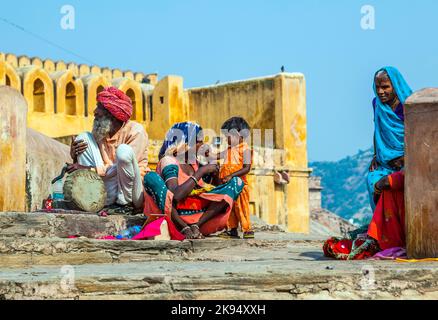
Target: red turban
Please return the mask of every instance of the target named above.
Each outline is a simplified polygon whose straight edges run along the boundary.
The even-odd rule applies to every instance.
[[[107,87],[97,95],[97,101],[106,109],[116,118],[121,121],[126,122],[131,118],[133,110],[132,102],[130,98],[126,94],[120,90],[114,87]]]

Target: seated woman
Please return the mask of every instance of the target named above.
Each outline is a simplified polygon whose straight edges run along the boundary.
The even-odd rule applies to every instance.
[[[379,69],[374,78],[374,89],[376,97],[373,102],[375,127],[374,142],[375,155],[372,161],[367,178],[367,182],[371,206],[374,213],[371,224],[350,233],[349,239],[331,238],[324,243],[324,252],[326,256],[338,259],[357,260],[369,258],[380,251],[395,247],[404,247],[405,243],[403,189],[404,174],[402,170],[404,166],[404,114],[403,105],[412,92],[402,76],[397,69],[390,67]]]
[[[217,164],[210,164],[200,167],[197,158],[197,154],[203,143],[202,127],[194,123],[184,122],[175,125],[170,129],[161,148],[159,156],[160,160],[158,164],[156,172],[150,172],[144,177],[145,197],[145,214],[149,216],[149,220],[153,219],[156,214],[164,214],[169,216],[171,220],[187,239],[198,239],[226,228],[230,212],[234,202],[243,190],[244,184],[240,178],[234,178],[225,184],[215,187],[205,184],[201,178],[206,175],[218,173],[219,168]]]
[[[372,210],[374,211],[380,195],[380,191],[375,189],[376,183],[382,179],[393,173],[401,170],[404,166],[404,104],[406,100],[412,93],[412,91],[398,70],[392,67],[385,67],[376,72],[374,80],[374,90],[376,97],[373,101],[375,129],[374,138],[374,146],[375,154],[370,167],[367,179],[367,183]]]

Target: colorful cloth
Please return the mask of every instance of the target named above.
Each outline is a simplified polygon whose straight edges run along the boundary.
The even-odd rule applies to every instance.
[[[373,257],[376,253],[380,251],[378,245],[374,239],[357,238],[356,240],[347,239],[343,239],[332,237],[325,242],[323,246],[324,255],[327,257],[336,259],[341,260],[360,260],[367,259]]]
[[[402,259],[407,258],[406,253],[406,248],[396,247],[394,248],[387,249],[377,253],[377,254],[372,257],[372,259],[381,260],[391,260]]]
[[[171,241],[172,240],[183,241],[185,238],[176,228],[174,224],[169,217],[165,216],[154,221],[148,224],[145,224],[141,231],[131,239],[134,240],[143,240],[155,237],[161,235],[161,226],[164,220],[166,221]]]
[[[164,141],[159,153],[159,159],[165,156],[174,156],[176,152],[179,155],[184,154],[188,150],[194,147],[197,142],[198,136],[202,130],[202,127],[195,123],[189,122],[182,122],[174,125],[167,133]]]
[[[388,104],[382,103],[378,97],[375,81],[373,83],[374,92],[376,97],[374,101],[374,118],[375,126],[374,141],[376,156],[378,167],[375,171],[368,173],[367,182],[371,206],[374,212],[375,207],[374,198],[374,186],[381,178],[394,172],[394,170],[389,163],[393,160],[398,158],[404,155],[404,121],[392,109]],[[412,91],[401,74],[396,68],[390,67],[384,67],[376,72],[376,75],[383,70],[387,73],[399,100],[403,106],[406,100],[412,93]]]
[[[381,195],[368,230],[368,235],[377,240],[381,249],[384,250],[396,247],[406,247],[405,224],[404,190],[404,189],[404,171],[400,171],[389,175],[390,190],[384,190]]]
[[[222,214],[216,216],[201,226],[200,230],[202,234],[207,235],[220,231],[226,228],[230,212],[234,202],[238,197],[242,191],[244,184],[240,178],[234,178],[226,184],[215,187],[213,190],[202,193],[196,196],[190,196],[178,203],[176,209],[181,218],[188,224],[192,224],[197,223],[212,201],[213,202],[220,202],[225,201],[228,205],[226,211]],[[169,217],[171,217],[173,199],[173,193],[167,188],[166,183],[169,179],[177,179],[179,185],[183,184],[190,178],[181,168],[177,159],[173,157],[167,156],[161,159],[157,167],[157,173],[151,172],[146,175],[144,179],[145,195],[145,209],[144,213],[149,217],[149,221],[153,220],[155,214],[165,214]],[[196,162],[193,166],[195,171],[199,168]],[[202,178],[199,183],[202,188],[204,184],[203,183]]]
[[[234,203],[228,222],[228,229],[233,229],[238,228],[240,222],[242,232],[247,232],[251,230],[250,217],[250,208],[249,203],[250,199],[250,195],[247,177],[246,175],[241,177],[245,185],[239,197]],[[244,142],[236,146],[228,148],[224,162],[221,166],[219,176],[222,179],[242,169],[245,162],[251,162],[251,159],[244,159],[244,155],[250,149],[247,143]]]
[[[108,87],[97,94],[97,101],[106,109],[117,119],[121,121],[126,122],[131,118],[133,111],[132,101],[125,93],[118,89],[114,87]]]

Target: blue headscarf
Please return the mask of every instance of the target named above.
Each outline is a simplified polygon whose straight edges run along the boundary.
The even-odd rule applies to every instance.
[[[198,134],[202,131],[202,127],[196,123],[188,122],[184,122],[173,125],[172,127],[167,133],[159,154],[159,159],[166,155],[172,155],[176,151],[177,153],[184,152],[191,148],[195,146],[197,142]]]
[[[375,144],[377,160],[382,166],[389,168],[389,162],[404,155],[404,123],[397,115],[388,104],[385,104],[381,102],[378,96],[374,76],[373,87],[376,98],[375,119]],[[382,71],[386,72],[390,80],[400,102],[403,106],[408,97],[412,94],[412,91],[399,71],[393,67],[384,67],[376,72],[375,76]]]

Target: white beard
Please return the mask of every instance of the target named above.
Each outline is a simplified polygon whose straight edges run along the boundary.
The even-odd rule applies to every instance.
[[[92,131],[93,135],[97,142],[100,142],[107,137],[108,137],[110,132],[111,132],[112,126],[112,119],[108,116],[109,117],[105,116],[99,119],[94,119],[93,125],[93,129]]]

